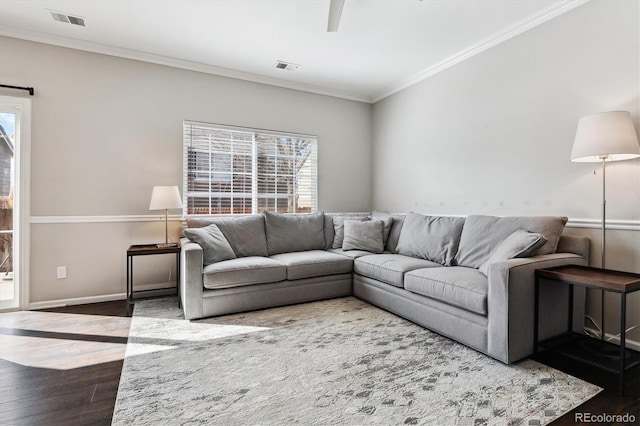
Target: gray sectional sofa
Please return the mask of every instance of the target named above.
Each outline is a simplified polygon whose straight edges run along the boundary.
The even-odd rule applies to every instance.
[[[229,218],[188,219],[182,242],[181,295],[185,318],[192,319],[353,295],[506,363],[517,361],[533,353],[534,270],[569,264],[588,265],[589,239],[561,234],[567,219],[562,217],[511,217],[469,216],[465,218],[420,215],[416,213],[394,215],[377,212],[370,214],[336,214],[280,215],[266,212],[260,215]],[[540,338],[566,330],[567,287],[545,284],[540,291],[541,323]],[[573,315],[580,316],[579,303]]]

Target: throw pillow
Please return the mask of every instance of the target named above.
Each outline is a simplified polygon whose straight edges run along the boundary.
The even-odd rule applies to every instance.
[[[479,267],[480,272],[487,276],[489,264],[515,258],[530,257],[541,247],[548,241],[543,235],[522,230],[518,230],[513,233],[491,252],[489,259]]]
[[[384,222],[376,220],[372,221],[344,220],[344,236],[342,249],[346,251],[351,250],[362,250],[374,253],[382,253],[384,249],[383,233],[384,229]]]
[[[368,217],[348,216],[333,216],[334,238],[332,248],[342,248],[343,244],[344,234],[344,224],[345,220],[368,221],[369,219]]]
[[[487,261],[493,250],[505,240],[509,235],[518,230],[524,230],[541,234],[546,238],[547,242],[537,250],[536,255],[555,253],[561,235],[568,217],[500,217],[472,215],[467,217],[463,228],[458,251],[454,261],[459,266],[478,268]]]
[[[447,266],[451,265],[457,250],[460,237],[465,219],[458,217],[427,216],[411,212],[405,217],[397,247],[398,254],[426,259]]]
[[[385,221],[385,249],[392,253],[397,253],[397,247],[403,224],[405,218],[405,214],[392,214],[374,211],[372,214],[372,220],[381,220]],[[387,221],[386,223],[387,218],[391,218],[392,222],[388,231],[386,227]]]
[[[236,256],[229,243],[216,224],[212,224],[205,227],[199,228],[188,228],[183,230],[183,235],[188,238],[191,242],[197,243],[203,250],[203,261],[204,265],[212,264],[224,260],[235,259]]]
[[[268,257],[265,229],[265,221],[263,215],[249,215],[249,216],[214,218],[191,218],[187,219],[187,224],[189,228],[203,227],[212,224],[216,224],[222,232],[232,248],[237,257],[259,256]]]
[[[323,250],[325,245],[324,226],[324,214],[298,214],[284,215],[264,211],[267,246],[269,255],[292,252],[315,250]]]

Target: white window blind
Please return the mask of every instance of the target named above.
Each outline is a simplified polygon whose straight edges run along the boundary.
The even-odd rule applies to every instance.
[[[183,125],[184,164],[183,201],[185,216],[227,214],[251,214],[265,210],[281,213],[311,213],[317,211],[317,138],[313,136],[224,126],[213,124],[185,121]]]

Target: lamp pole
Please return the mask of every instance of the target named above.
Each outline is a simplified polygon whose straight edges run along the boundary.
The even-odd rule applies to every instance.
[[[601,155],[600,157],[602,161],[602,214],[601,237],[601,268],[605,270],[606,232],[606,162],[608,155]],[[605,291],[602,289],[601,296],[601,341],[604,342],[605,338]]]
[[[168,246],[168,209],[165,209],[165,245]]]

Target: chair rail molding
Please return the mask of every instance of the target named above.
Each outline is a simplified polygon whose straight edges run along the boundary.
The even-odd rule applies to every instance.
[[[89,215],[85,216],[30,216],[30,224],[62,224],[85,223],[118,223],[141,222],[150,222],[163,221],[165,216],[159,215]],[[606,224],[608,230],[640,231],[640,220],[621,220],[607,219]],[[572,228],[582,228],[601,229],[601,219],[597,218],[576,218],[569,220],[566,226]],[[185,221],[181,214],[168,215],[169,221]],[[436,214],[439,216],[445,216],[466,217],[463,215],[454,215]]]
[[[33,224],[62,224],[85,223],[118,223],[141,222],[147,222],[164,221],[164,215],[101,215],[99,216],[31,216],[30,222]],[[183,220],[181,215],[168,215],[168,221],[181,221]]]

